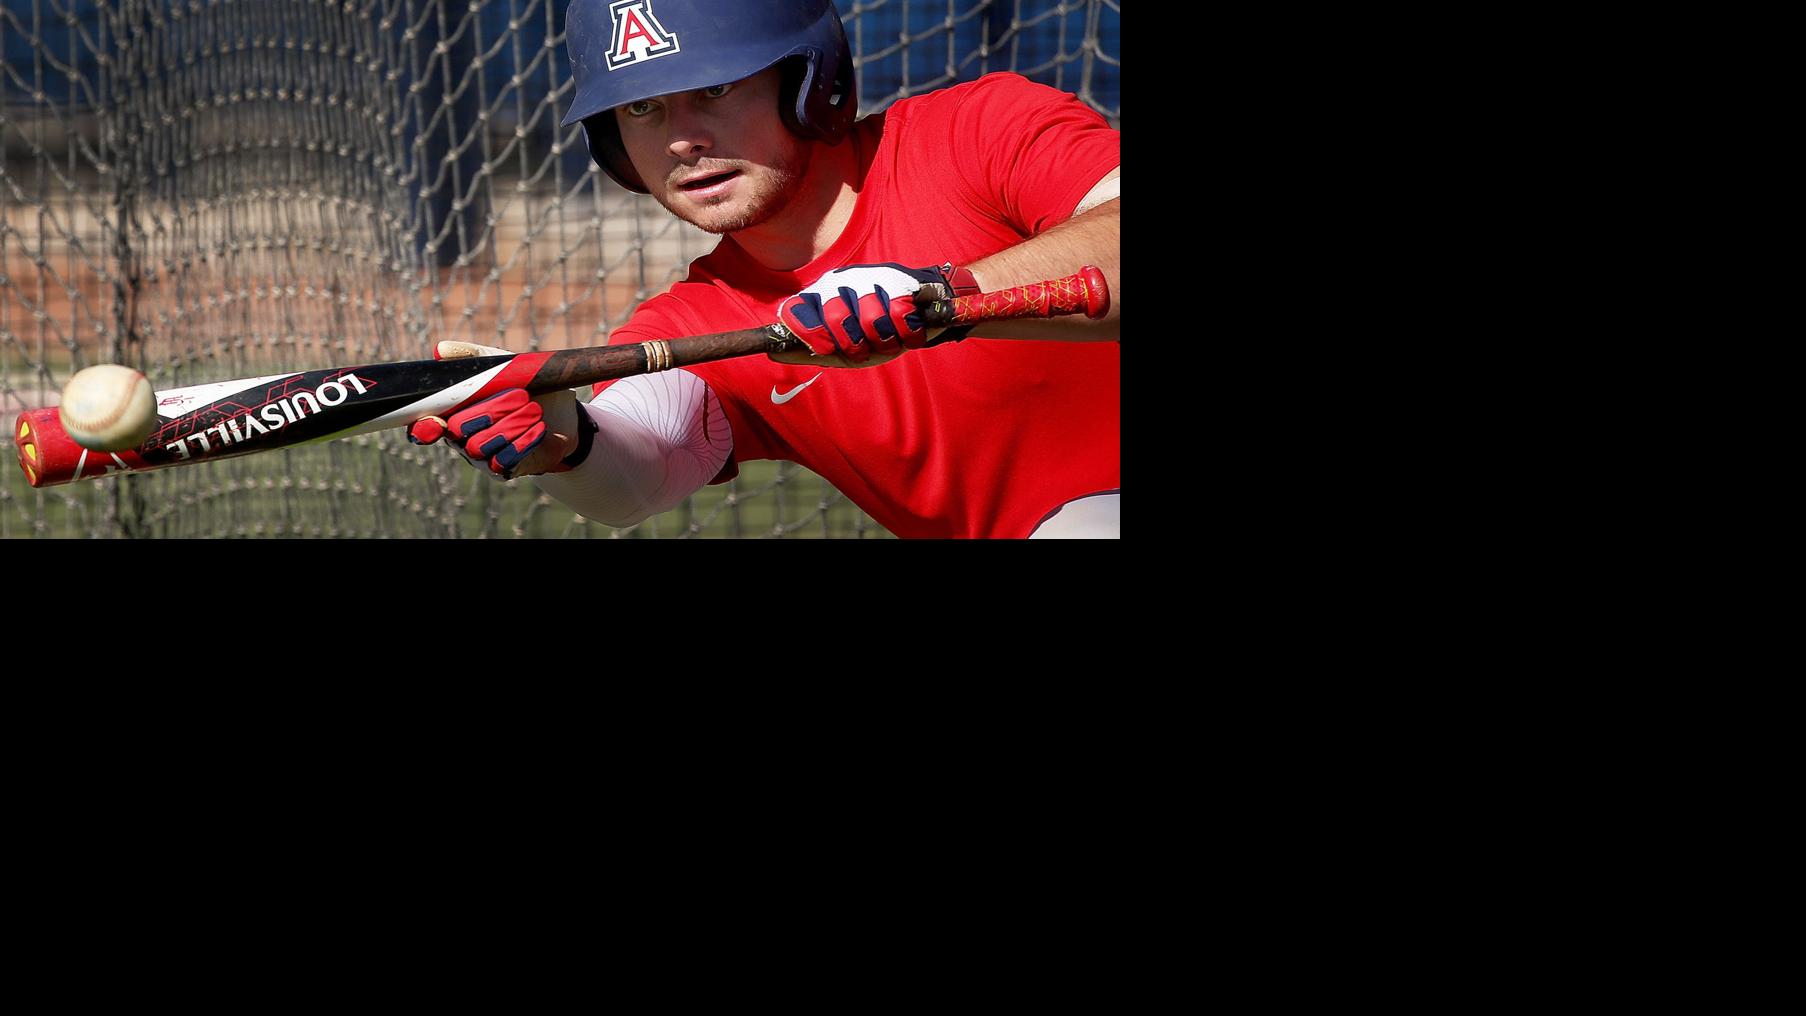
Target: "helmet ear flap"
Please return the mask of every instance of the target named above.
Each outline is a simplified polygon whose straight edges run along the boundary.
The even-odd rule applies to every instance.
[[[829,48],[786,58],[781,64],[780,112],[786,126],[800,136],[836,144],[843,138],[858,111],[853,63],[844,49]]]
[[[619,130],[613,109],[607,109],[582,121],[592,160],[614,180],[628,190],[642,194],[650,193],[629,159],[619,134]]]
[[[813,135],[803,121],[801,114],[807,100],[802,91],[807,82],[811,65],[807,58],[799,56],[786,59],[780,62],[780,91],[779,112],[784,124],[792,133],[807,138]]]
[[[821,119],[830,140],[836,142],[850,127],[858,113],[858,106],[856,70],[849,50],[843,47],[824,54],[824,62],[833,62],[832,72],[820,97]]]

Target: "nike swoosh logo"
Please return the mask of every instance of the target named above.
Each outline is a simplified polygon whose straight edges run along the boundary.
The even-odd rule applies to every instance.
[[[773,404],[781,405],[790,401],[822,375],[820,371],[816,376],[784,394],[779,394],[775,386],[772,386],[770,398]]]

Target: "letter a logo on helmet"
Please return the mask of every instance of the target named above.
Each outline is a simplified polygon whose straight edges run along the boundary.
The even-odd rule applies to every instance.
[[[650,0],[616,0],[609,5],[613,21],[612,42],[606,61],[609,70],[615,70],[628,65],[679,52],[677,35],[665,30],[652,13]]]
[[[844,140],[857,115],[857,75],[841,18],[831,0],[570,0],[566,9],[566,44],[575,88],[560,126],[582,122],[593,160],[608,176],[632,192],[649,193],[622,145],[614,109],[642,100],[742,81],[767,69],[780,68],[779,114],[786,128],[801,138],[837,144]],[[682,35],[684,52],[669,61],[657,58],[679,53],[678,38],[651,13],[655,6]]]

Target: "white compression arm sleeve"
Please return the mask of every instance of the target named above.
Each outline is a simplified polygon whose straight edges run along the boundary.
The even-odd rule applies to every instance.
[[[730,428],[716,396],[703,380],[683,369],[621,379],[588,404],[578,403],[578,411],[587,412],[598,427],[588,457],[573,470],[533,477],[542,490],[584,516],[614,527],[628,526],[672,508],[717,475],[733,449]]]

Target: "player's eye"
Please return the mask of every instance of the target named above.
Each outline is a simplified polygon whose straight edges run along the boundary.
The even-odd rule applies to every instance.
[[[733,89],[734,85],[730,83],[713,86],[701,90],[706,97],[713,98],[719,98],[725,95]]]
[[[655,104],[648,100],[640,100],[625,105],[623,109],[630,117],[642,117],[653,111]]]

